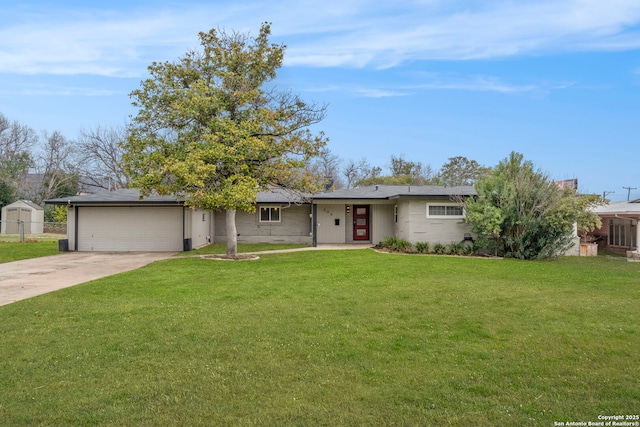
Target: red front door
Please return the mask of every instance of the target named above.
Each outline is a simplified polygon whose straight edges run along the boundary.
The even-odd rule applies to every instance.
[[[370,235],[369,224],[369,206],[358,205],[354,205],[353,208],[354,209],[353,220],[354,227],[353,228],[353,237],[354,241],[363,241],[370,240],[369,233]]]

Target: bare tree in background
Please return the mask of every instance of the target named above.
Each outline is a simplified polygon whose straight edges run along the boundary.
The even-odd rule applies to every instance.
[[[397,156],[391,155],[390,162],[391,178],[399,179],[399,183],[403,184],[406,183],[414,185],[429,185],[433,183],[434,177],[433,171],[430,165],[424,165],[420,162],[406,160],[403,155]],[[395,183],[393,179],[391,179],[391,183]]]
[[[351,160],[346,164],[342,171],[347,181],[346,184],[348,188],[352,188],[357,185],[357,183],[366,179],[378,177],[382,173],[382,168],[375,166],[371,166],[365,158],[363,158],[356,163],[355,161]]]
[[[309,164],[308,169],[313,174],[323,178],[325,181],[325,187],[328,188],[339,189],[344,187],[344,183],[340,176],[340,167],[342,162],[339,156],[331,152],[328,148],[325,147],[321,149],[319,154],[313,158]]]
[[[35,131],[31,128],[25,125],[21,125],[18,121],[11,121],[0,113],[0,205],[12,203],[18,195],[18,189],[20,185],[26,178],[29,169],[33,163],[31,151],[38,141],[38,137]]]
[[[23,194],[29,195],[31,200],[37,204],[41,204],[46,199],[75,195],[78,191],[78,181],[77,170],[75,166],[75,151],[72,143],[59,130],[49,134],[44,131],[42,139],[43,143],[40,153],[35,159],[34,172],[27,181],[28,186],[23,189]]]
[[[126,126],[103,127],[98,126],[93,129],[82,129],[78,139],[79,154],[78,159],[80,186],[87,191],[91,189],[103,189],[110,190],[129,187],[130,182],[120,165],[123,153],[120,143],[126,139],[128,134]]]
[[[436,177],[437,183],[440,185],[456,186],[463,185],[473,185],[476,181],[489,173],[490,168],[480,165],[477,161],[469,159],[463,156],[450,157],[447,162],[442,166]]]

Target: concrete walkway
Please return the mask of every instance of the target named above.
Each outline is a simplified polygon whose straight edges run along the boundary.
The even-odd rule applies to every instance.
[[[283,253],[305,251],[330,250],[347,250],[368,249],[374,246],[370,244],[320,244],[316,247],[306,247],[289,249],[273,250],[257,252],[245,253],[246,254],[251,254],[258,255],[262,254]]]
[[[174,253],[107,253],[85,252],[72,252],[61,254],[0,264],[0,306],[71,286],[130,270],[136,269],[156,261],[172,257]]]
[[[0,263],[0,306],[46,293],[115,274],[139,268],[159,260],[172,258],[175,253],[112,253],[90,252],[70,252],[51,256],[24,260],[7,263]],[[350,245],[320,245],[316,247],[309,247],[258,252],[252,253],[257,255],[264,254],[316,250],[328,250],[363,249],[370,248],[371,244],[352,244]]]

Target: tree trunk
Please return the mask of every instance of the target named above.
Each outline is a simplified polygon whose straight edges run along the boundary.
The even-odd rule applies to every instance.
[[[237,237],[236,220],[235,222],[236,214],[236,210],[232,209],[226,209],[226,227],[227,247],[226,252],[227,256],[233,257],[237,256]]]

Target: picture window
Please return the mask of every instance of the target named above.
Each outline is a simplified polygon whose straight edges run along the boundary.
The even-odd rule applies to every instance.
[[[427,217],[448,218],[464,218],[464,210],[462,206],[451,204],[427,204]]]

